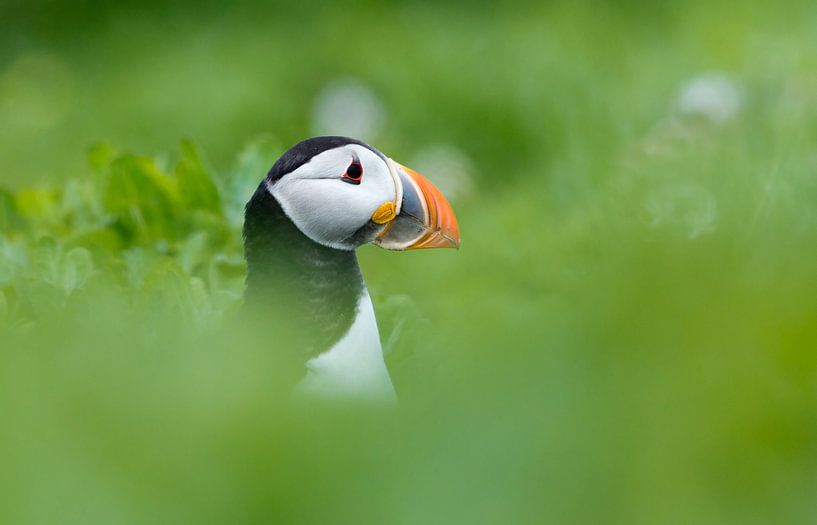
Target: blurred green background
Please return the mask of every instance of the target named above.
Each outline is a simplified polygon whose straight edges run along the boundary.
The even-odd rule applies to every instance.
[[[0,523],[815,523],[817,499],[817,4],[809,1],[565,2],[391,2],[333,3],[12,1],[0,5]],[[276,372],[285,367],[273,329],[241,322],[244,265],[241,254],[241,207],[277,156],[301,138],[324,133],[353,134],[428,176],[450,196],[463,232],[460,252],[390,253],[367,246],[358,253],[373,298],[401,408],[395,413],[375,414],[292,405],[276,386]]]

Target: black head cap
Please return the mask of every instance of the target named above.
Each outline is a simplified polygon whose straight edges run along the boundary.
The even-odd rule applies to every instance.
[[[323,136],[306,139],[298,143],[285,152],[274,164],[267,175],[268,182],[274,182],[311,160],[315,156],[325,151],[329,150],[350,144],[354,144],[362,146],[370,150],[385,160],[385,156],[380,152],[364,142],[351,138],[339,136]]]

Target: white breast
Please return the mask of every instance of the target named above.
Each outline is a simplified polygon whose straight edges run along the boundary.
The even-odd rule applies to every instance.
[[[396,397],[383,357],[377,325],[371,300],[365,289],[358,302],[356,317],[348,332],[329,350],[308,361],[306,377],[297,384],[295,390],[298,395],[334,400],[352,400],[394,405]]]

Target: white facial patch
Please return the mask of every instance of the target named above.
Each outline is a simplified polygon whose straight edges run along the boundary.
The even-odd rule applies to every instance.
[[[380,205],[387,201],[393,201],[397,192],[393,178],[385,161],[371,150],[355,143],[319,153],[309,161],[272,184],[268,183],[267,188],[280,204],[287,215],[303,233],[316,242],[334,248],[350,250],[356,248],[345,241],[369,222],[372,215]],[[364,171],[359,185],[349,184],[341,179],[349,166],[355,159],[359,161]]]

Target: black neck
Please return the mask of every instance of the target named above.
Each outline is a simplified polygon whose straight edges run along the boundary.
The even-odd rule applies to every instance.
[[[314,242],[301,232],[284,212],[280,205],[262,183],[246,207],[244,230],[245,255],[247,262],[247,285],[245,305],[256,315],[269,319],[271,330],[282,330],[281,336],[296,338],[293,342],[303,349],[306,356],[316,355],[328,349],[347,332],[355,317],[358,300],[364,289],[364,284],[354,252],[330,248]]]

